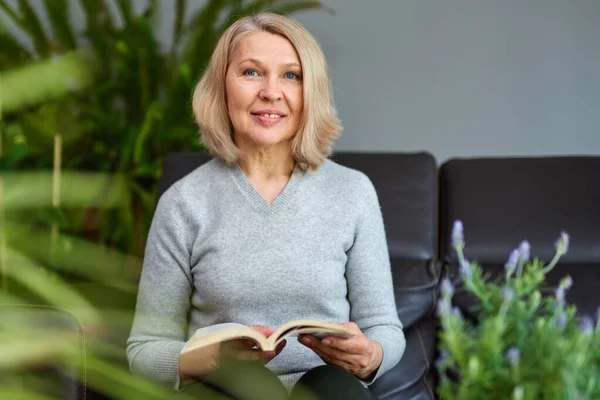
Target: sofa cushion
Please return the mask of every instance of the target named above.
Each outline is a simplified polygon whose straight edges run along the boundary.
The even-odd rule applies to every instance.
[[[421,319],[405,332],[406,336],[406,350],[403,358],[397,366],[379,378],[370,388],[377,395],[380,400],[430,400],[435,398],[435,386],[433,361],[436,343],[436,322],[433,316]]]
[[[574,287],[569,291],[567,299],[575,303],[581,312],[593,313],[600,303],[596,292],[600,278],[600,186],[597,178],[600,173],[600,157],[579,157],[483,158],[449,160],[441,166],[440,174],[440,259],[444,260],[452,276],[457,277],[456,255],[450,245],[452,226],[455,220],[460,220],[464,223],[465,241],[465,256],[469,259],[478,261],[486,270],[497,275],[503,273],[503,266],[512,250],[523,240],[529,240],[532,256],[548,261],[554,256],[555,250],[553,244],[563,230],[570,234],[571,240],[570,249],[548,277],[548,285],[556,285],[563,275],[571,274],[574,280]]]

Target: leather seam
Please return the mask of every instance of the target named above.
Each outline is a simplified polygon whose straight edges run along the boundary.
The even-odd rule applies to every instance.
[[[421,347],[421,349],[426,366],[426,370],[424,375],[423,378],[423,382],[429,394],[431,399],[433,400],[434,398],[433,392],[428,382],[427,381],[427,377],[429,373],[430,369],[430,364],[428,359],[427,358],[427,354],[422,336],[419,327],[415,327],[416,331]]]

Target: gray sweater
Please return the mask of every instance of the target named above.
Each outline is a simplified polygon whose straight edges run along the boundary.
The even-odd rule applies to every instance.
[[[179,355],[185,343],[197,328],[226,322],[277,327],[292,319],[313,319],[334,322],[355,322],[369,339],[379,342],[383,349],[383,360],[375,379],[398,363],[405,349],[405,340],[395,306],[388,253],[380,207],[373,185],[364,174],[327,160],[316,172],[296,170],[281,194],[270,204],[257,192],[238,165],[230,166],[218,159],[213,159],[174,184],[160,198],[148,237],[137,302],[137,309],[127,348],[128,361],[133,372],[165,384],[178,385]],[[306,371],[324,363],[311,351],[290,337],[284,350],[267,365],[289,389]]]

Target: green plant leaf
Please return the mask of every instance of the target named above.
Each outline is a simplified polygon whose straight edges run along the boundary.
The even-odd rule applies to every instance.
[[[4,32],[0,32],[0,49],[3,49],[0,52],[0,70],[5,71],[21,66],[25,61],[29,61],[32,57],[31,53],[12,36]]]
[[[156,0],[148,0],[147,8],[143,11],[142,15],[146,18],[150,20],[152,20],[152,22],[156,22],[155,17],[156,17],[156,13],[158,6],[158,1]]]
[[[92,355],[87,362],[87,369],[88,379],[90,386],[107,395],[116,400],[128,400],[132,399],[147,400],[161,400],[170,398],[174,395],[172,390],[133,375],[127,370],[121,367],[118,367],[98,357]],[[221,399],[222,395],[218,397],[209,390],[206,390],[205,396],[200,397],[207,400]],[[182,400],[193,400],[181,392]]]
[[[187,9],[187,0],[176,0],[175,13],[175,20],[173,28],[173,40],[172,55],[174,55],[178,47],[184,27],[184,21],[185,13]]]
[[[21,18],[14,9],[7,4],[5,0],[0,0],[0,9],[8,16],[9,16],[13,23],[18,26],[21,26]]]
[[[0,398],[6,399],[25,400],[56,400],[56,398],[47,396],[39,393],[31,389],[20,387],[14,387],[0,386]]]
[[[61,175],[61,207],[86,207],[109,208],[117,207],[121,205],[127,192],[126,180],[123,175],[95,173],[87,173],[64,171]],[[19,172],[5,173],[1,175],[5,185],[4,194],[4,206],[5,210],[33,209],[43,207],[48,207],[52,205],[52,188],[53,176],[52,172]]]
[[[133,6],[131,2],[131,0],[116,0],[119,9],[125,25],[129,25],[132,24],[133,20],[136,18],[133,12]]]
[[[107,0],[79,0],[83,8],[86,20],[86,30],[84,35],[92,45],[102,69],[106,74],[110,74],[110,66],[112,53],[111,40],[115,35],[115,27],[112,15]]]
[[[71,50],[76,48],[76,42],[75,37],[71,28],[71,24],[69,14],[69,4],[68,0],[44,0],[44,4],[47,15],[55,37],[63,50]]]
[[[183,50],[182,61],[188,63],[193,66],[200,64],[194,60],[194,54],[200,49],[206,48],[207,44],[212,49],[215,40],[208,39],[215,34],[214,26],[220,18],[221,13],[227,5],[226,0],[209,0],[196,14],[191,17],[190,21],[186,26],[184,32],[186,36],[186,43]],[[206,54],[202,59],[201,63],[207,59]],[[192,69],[197,71],[197,68]]]
[[[6,270],[7,276],[14,280],[23,286],[40,296],[51,305],[69,310],[85,323],[95,323],[99,321],[99,316],[96,310],[83,298],[73,290],[61,279],[57,276],[53,276],[53,279],[48,279],[47,272],[43,269],[41,265],[32,260],[28,257],[10,248],[6,250],[7,265],[9,266]]]
[[[1,105],[3,114],[11,113],[42,102],[61,97],[71,92],[81,90],[89,86],[94,80],[96,73],[92,60],[83,54],[71,53],[50,60],[46,60],[10,71],[1,73],[0,90],[2,101]],[[36,81],[36,85],[31,85],[32,80]]]
[[[40,228],[39,224],[25,223],[8,223],[7,228],[11,229],[7,241],[8,246],[34,259],[50,261],[53,265],[53,269],[74,276],[133,294],[136,290],[135,283],[124,280],[124,276],[130,276],[141,267],[141,260],[134,256],[123,253],[103,245],[97,244],[71,234],[60,233],[56,239],[56,245],[51,260],[47,257],[50,253],[50,229]],[[87,212],[94,212],[94,209],[88,209]]]
[[[0,159],[0,171],[7,171],[12,170],[17,163],[21,160],[28,156],[30,151],[30,147],[25,143],[18,143],[12,145],[8,153],[3,155]]]
[[[162,118],[162,104],[156,100],[149,108],[144,119],[143,124],[136,139],[134,147],[133,156],[133,162],[135,166],[140,163],[144,148],[144,146],[153,128],[153,124],[158,121]]]
[[[50,53],[50,42],[37,14],[33,8],[27,0],[19,0],[19,8],[22,19],[22,26],[30,35],[37,53],[43,58],[49,57]]]

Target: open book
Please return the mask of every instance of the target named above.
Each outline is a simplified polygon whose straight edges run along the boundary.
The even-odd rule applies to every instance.
[[[277,329],[268,339],[260,332],[254,329],[238,323],[224,323],[198,329],[186,344],[181,352],[184,353],[202,347],[225,341],[237,339],[248,339],[254,341],[261,350],[266,351],[274,351],[279,343],[288,337],[304,334],[312,334],[319,337],[332,336],[337,336],[347,338],[355,334],[346,330],[337,324],[312,320],[295,320],[284,324]]]

